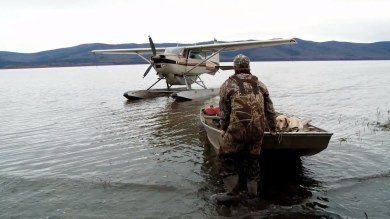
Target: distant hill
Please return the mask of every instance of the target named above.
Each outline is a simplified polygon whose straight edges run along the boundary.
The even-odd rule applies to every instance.
[[[236,54],[241,53],[248,55],[252,61],[285,61],[289,60],[300,61],[331,60],[390,60],[390,41],[371,43],[355,43],[331,41],[325,42],[316,42],[297,39],[298,44],[294,45],[285,45],[273,47],[252,49],[232,52],[222,52],[220,57],[222,62],[231,62],[233,58]],[[95,43],[93,44],[84,44],[73,47],[51,50],[34,53],[0,52],[0,69],[11,68],[51,67],[68,66],[110,65],[125,64],[134,64],[141,63],[146,64],[144,60],[135,55],[106,55],[98,54],[94,55],[90,51],[96,49],[142,48],[143,47],[149,47],[149,43],[141,44],[122,44],[114,45]],[[173,47],[179,45],[176,43],[166,43],[162,44],[156,44],[156,47]],[[203,42],[207,44],[212,42]]]

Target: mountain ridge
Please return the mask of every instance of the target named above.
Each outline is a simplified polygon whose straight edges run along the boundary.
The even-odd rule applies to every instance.
[[[224,52],[220,53],[220,58],[221,62],[231,62],[235,55],[241,53],[247,55],[253,61],[323,61],[346,60],[390,60],[390,41],[385,41],[370,43],[359,43],[332,41],[318,42],[304,40],[297,38],[297,44],[293,45],[285,45],[236,51]],[[144,60],[135,55],[110,55],[98,54],[94,55],[90,50],[105,49],[136,48],[150,47],[148,43],[137,44],[133,43],[123,44],[113,44],[91,43],[89,44],[83,44],[71,47],[55,49],[33,53],[23,53],[0,51],[0,69],[17,68],[56,67],[76,66],[138,64],[146,64]],[[170,47],[192,45],[196,44],[156,43],[156,47]],[[200,42],[198,44],[212,43],[210,42]]]

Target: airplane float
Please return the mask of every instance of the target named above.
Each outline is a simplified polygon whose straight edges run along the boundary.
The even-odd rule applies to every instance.
[[[289,44],[296,44],[295,38],[285,39],[257,40],[253,41],[243,41],[219,43],[215,40],[213,44],[196,45],[177,47],[156,48],[151,37],[149,37],[150,48],[113,49],[101,50],[92,50],[92,53],[109,54],[136,54],[150,64],[143,75],[144,78],[150,71],[153,67],[157,73],[158,77],[157,81],[145,90],[129,91],[123,94],[128,100],[149,98],[165,94],[169,94],[174,98],[185,100],[189,100],[212,95],[218,95],[219,88],[207,89],[199,75],[206,74],[214,75],[219,70],[231,70],[234,66],[219,66],[219,55],[221,51],[231,51]],[[167,87],[166,89],[150,89],[162,80],[165,80]],[[192,89],[191,85],[195,83],[204,89]],[[151,54],[150,61],[142,55]],[[179,88],[172,88],[173,85],[186,85]]]

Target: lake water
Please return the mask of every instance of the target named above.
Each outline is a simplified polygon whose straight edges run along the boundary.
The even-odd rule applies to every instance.
[[[390,218],[390,132],[382,130],[376,123],[382,124],[390,120],[390,61],[333,61],[329,62],[252,62],[252,71],[267,85],[277,111],[312,120],[312,124],[334,133],[327,149],[314,156],[306,157],[292,164],[283,160],[272,160],[262,163],[261,195],[264,203],[255,209],[242,205],[230,207],[216,206],[208,200],[211,195],[222,190],[222,184],[217,173],[215,156],[198,119],[199,108],[206,104],[216,102],[216,98],[186,102],[177,102],[167,97],[129,102],[121,95],[126,91],[148,88],[157,78],[152,72],[143,80],[142,75],[148,65],[0,70],[0,218],[213,218],[224,217],[253,218],[367,218]],[[233,72],[229,71],[202,77],[208,87],[218,87]],[[164,88],[166,84],[162,83],[156,87]]]

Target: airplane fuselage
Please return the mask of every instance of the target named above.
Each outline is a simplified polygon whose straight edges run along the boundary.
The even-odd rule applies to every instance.
[[[165,78],[167,83],[171,85],[186,85],[185,77],[187,80],[187,84],[193,84],[197,76],[205,73],[214,75],[218,69],[216,67],[219,63],[219,56],[211,58],[207,60],[206,53],[198,51],[189,51],[183,50],[178,53],[174,54],[166,51],[165,53],[156,58],[153,64],[160,78]]]

